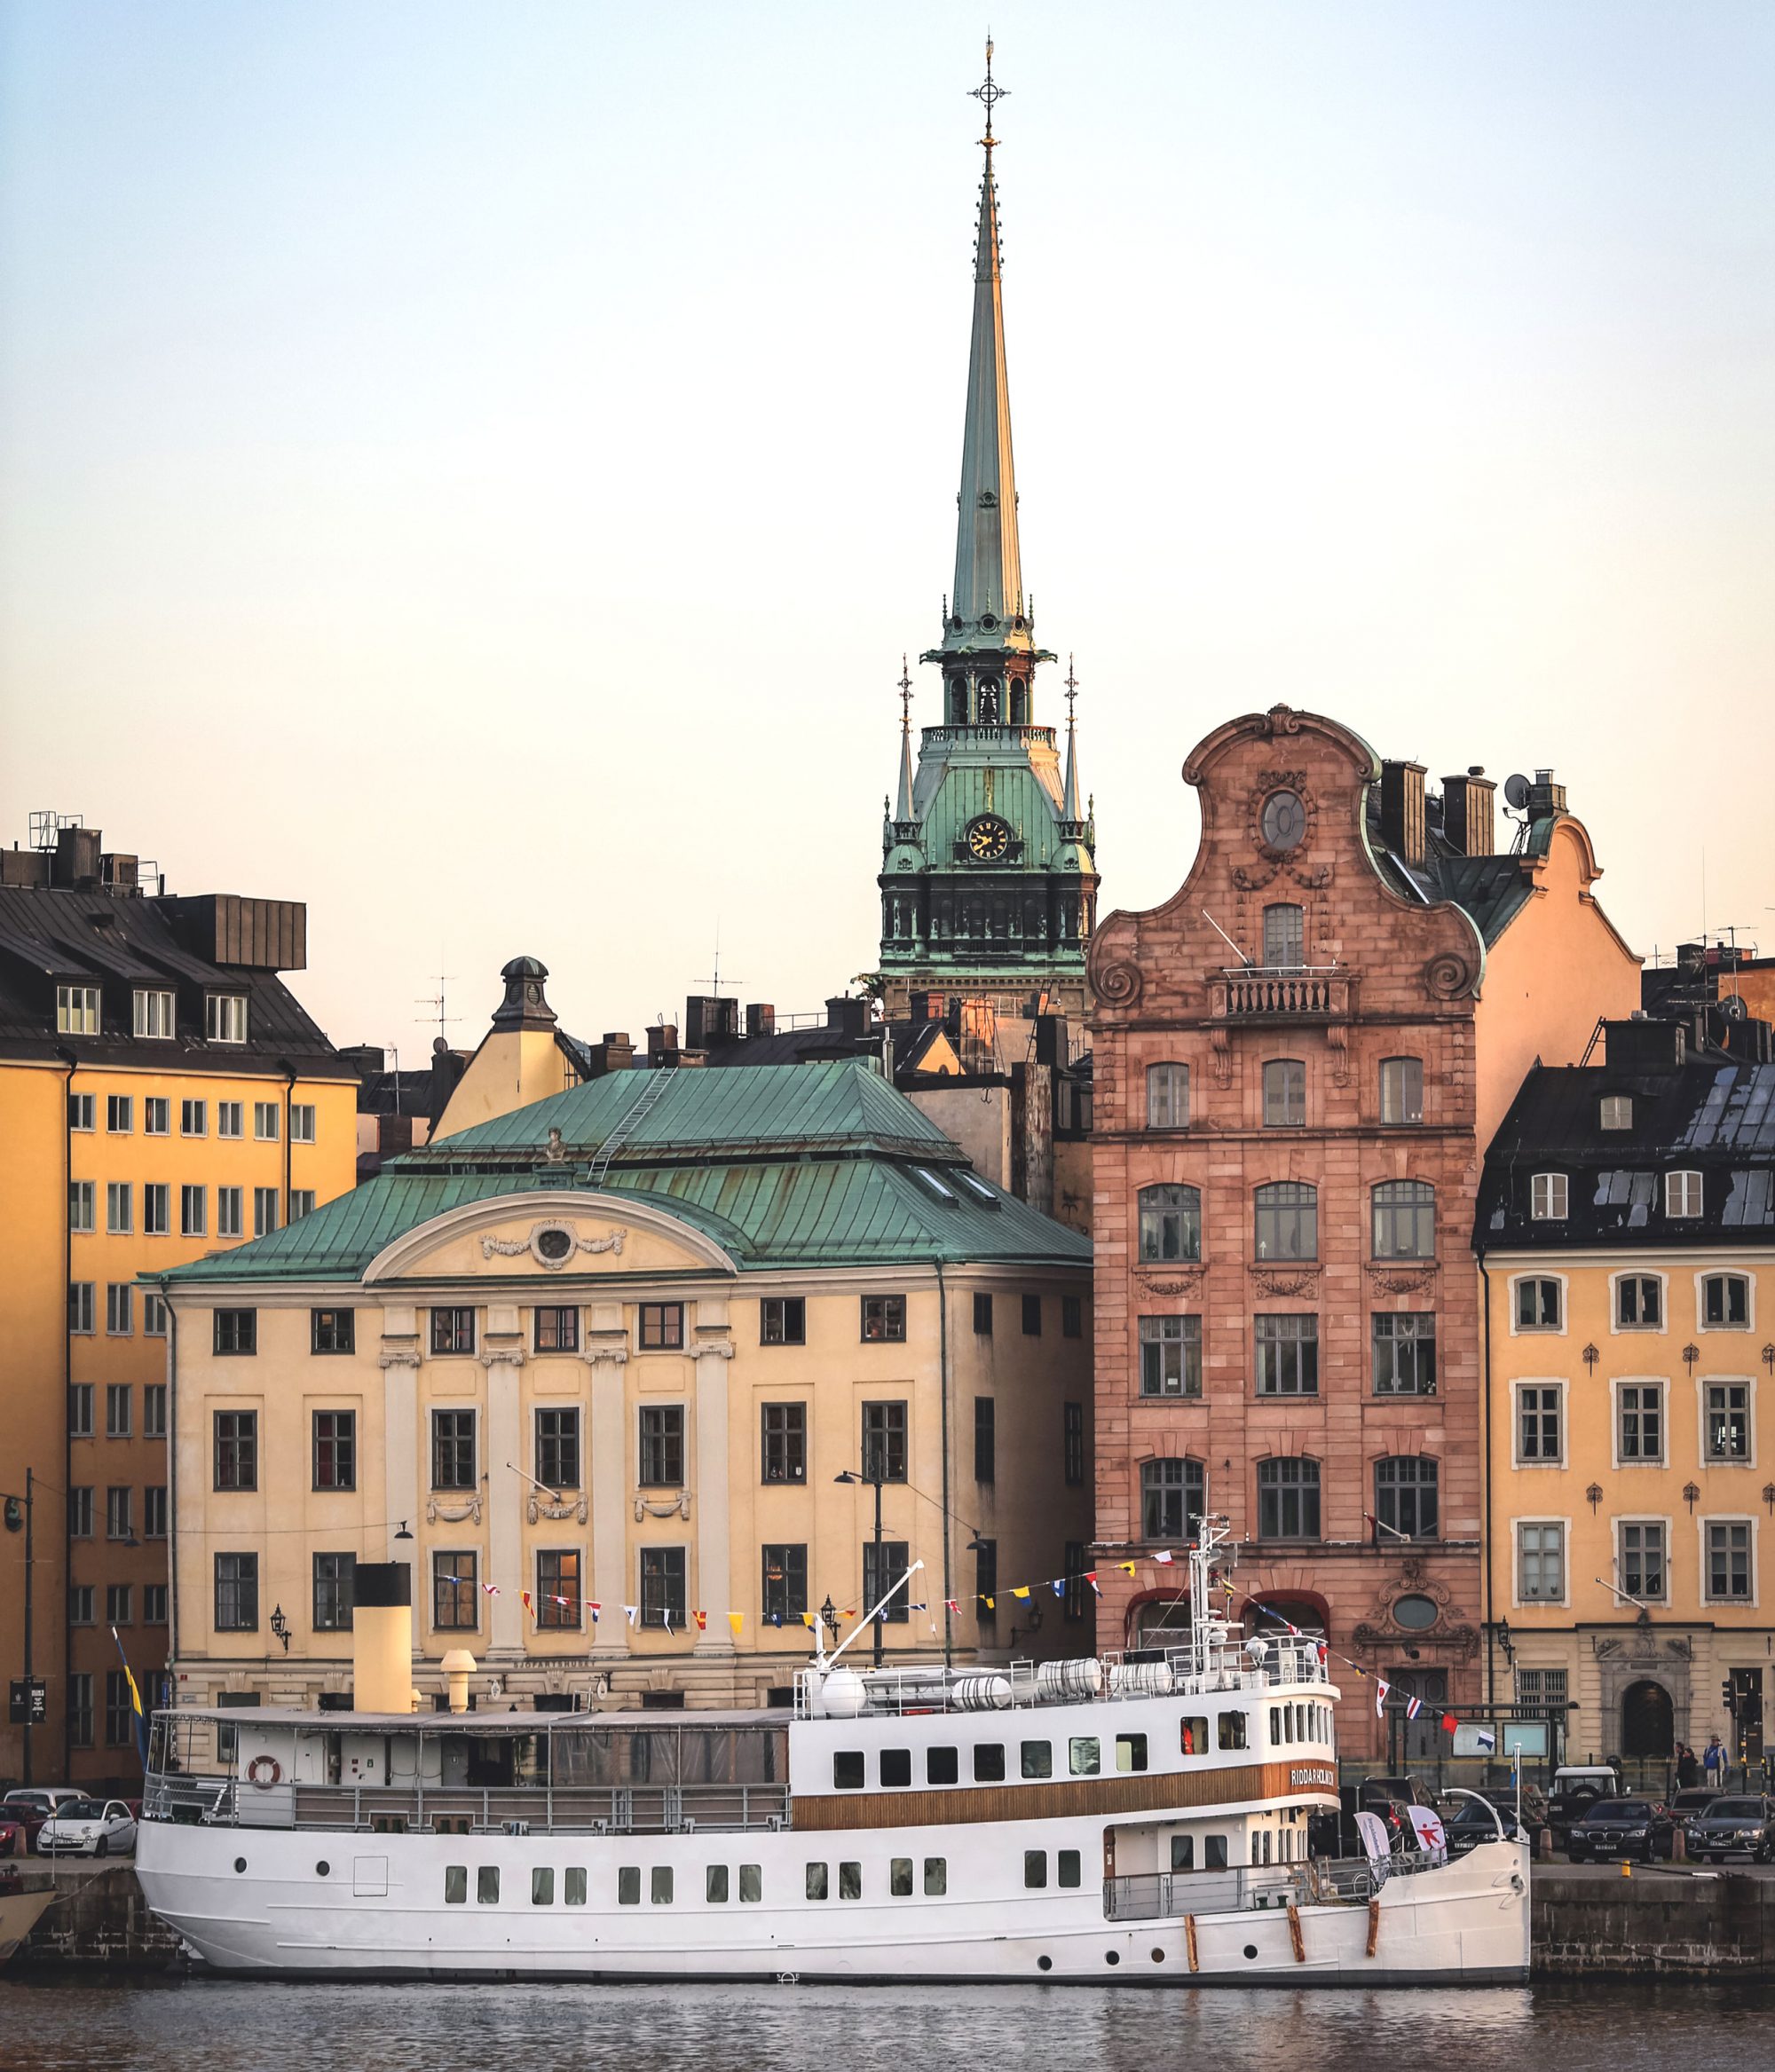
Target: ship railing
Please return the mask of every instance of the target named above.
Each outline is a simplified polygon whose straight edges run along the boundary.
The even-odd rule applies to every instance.
[[[1194,1650],[1178,1649],[1109,1651],[1096,1658],[1102,1674],[1096,1691],[1065,1672],[1086,1668],[1090,1661],[1038,1663],[1030,1659],[948,1668],[939,1664],[911,1664],[864,1673],[865,1715],[995,1711],[1126,1701],[1160,1696],[1202,1696],[1266,1690],[1282,1685],[1328,1684],[1330,1676],[1314,1645],[1271,1647],[1261,1658],[1235,1649],[1211,1651],[1203,1669]],[[796,1673],[794,1715],[802,1719],[822,1714],[823,1676],[817,1670]]]
[[[1116,1921],[1167,1920],[1190,1915],[1367,1903],[1390,1877],[1409,1876],[1440,1866],[1447,1859],[1438,1852],[1408,1851],[1390,1856],[1379,1866],[1365,1856],[1344,1859],[1314,1858],[1290,1864],[1230,1868],[1227,1870],[1132,1874],[1106,1879],[1102,1887],[1105,1918]]]

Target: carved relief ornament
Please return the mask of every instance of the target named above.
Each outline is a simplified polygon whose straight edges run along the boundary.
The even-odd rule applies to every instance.
[[[1305,1296],[1317,1292],[1321,1269],[1315,1264],[1302,1266],[1274,1266],[1253,1265],[1250,1270],[1256,1292],[1265,1296],[1285,1298]]]
[[[557,1522],[572,1517],[581,1524],[587,1523],[588,1516],[588,1501],[584,1492],[580,1493],[576,1500],[571,1498],[559,1501],[543,1501],[539,1493],[532,1490],[528,1495],[526,1511],[528,1523],[533,1525],[542,1517]]]
[[[469,1521],[478,1526],[483,1519],[483,1498],[477,1491],[460,1503],[441,1503],[435,1495],[427,1497],[426,1523],[433,1524],[439,1523],[455,1524]]]
[[[555,1218],[537,1223],[525,1238],[514,1239],[484,1236],[481,1241],[484,1258],[496,1255],[514,1257],[528,1252],[540,1267],[548,1272],[562,1272],[572,1261],[576,1252],[621,1255],[627,1237],[627,1228],[619,1227],[602,1238],[585,1238],[572,1225]]]

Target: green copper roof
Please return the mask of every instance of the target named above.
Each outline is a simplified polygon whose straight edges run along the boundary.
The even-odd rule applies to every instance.
[[[849,1060],[777,1068],[680,1070],[662,1085],[648,1072],[622,1072],[531,1106],[390,1162],[378,1177],[269,1237],[175,1270],[167,1279],[178,1283],[356,1279],[394,1239],[466,1204],[540,1191],[595,1191],[594,1169],[607,1138],[651,1089],[659,1098],[612,1156],[596,1192],[646,1204],[701,1230],[747,1271],[826,1264],[1007,1263],[1089,1266],[1090,1241],[972,1176],[958,1146],[865,1064]],[[560,1129],[562,1158],[544,1162],[551,1129]]]

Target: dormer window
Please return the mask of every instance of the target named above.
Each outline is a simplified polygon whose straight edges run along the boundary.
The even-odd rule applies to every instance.
[[[1630,1131],[1633,1125],[1633,1101],[1629,1095],[1605,1095],[1600,1099],[1599,1127],[1604,1131]]]
[[[59,985],[56,989],[57,1032],[65,1035],[97,1035],[100,1033],[100,989],[95,986]]]
[[[245,996],[233,994],[210,994],[206,997],[206,1037],[212,1042],[243,1044],[247,1039],[247,999]]]
[[[154,1040],[171,1040],[175,1035],[175,996],[171,990],[138,989],[133,995],[133,1033],[136,1037]]]
[[[1667,1217],[1674,1218],[1699,1217],[1702,1213],[1702,1175],[1697,1171],[1676,1171],[1666,1175],[1665,1209]]]
[[[1533,1176],[1531,1188],[1531,1216],[1534,1220],[1566,1220],[1568,1213],[1568,1177],[1562,1173],[1540,1173]]]

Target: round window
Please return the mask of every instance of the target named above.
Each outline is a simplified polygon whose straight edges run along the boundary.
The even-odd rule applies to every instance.
[[[1394,1601],[1392,1610],[1393,1620],[1397,1626],[1407,1630],[1418,1631],[1425,1630],[1434,1626],[1440,1615],[1440,1608],[1432,1598],[1421,1595],[1407,1595]]]
[[[547,1227],[537,1233],[536,1248],[542,1259],[557,1262],[566,1259],[573,1251],[574,1239],[571,1231],[558,1227]]]

